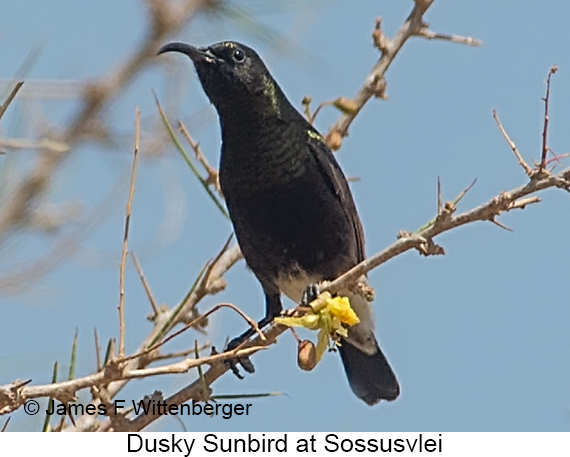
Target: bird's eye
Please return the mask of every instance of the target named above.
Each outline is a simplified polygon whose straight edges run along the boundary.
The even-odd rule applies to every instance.
[[[245,59],[245,53],[240,49],[236,49],[233,53],[233,59],[237,62],[243,62]]]

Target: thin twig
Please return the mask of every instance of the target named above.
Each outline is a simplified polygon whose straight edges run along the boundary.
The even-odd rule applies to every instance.
[[[440,176],[438,176],[437,179],[437,214],[440,215],[443,209],[441,183]]]
[[[416,35],[423,38],[430,40],[438,40],[449,41],[454,43],[463,44],[471,46],[482,46],[482,41],[473,37],[439,33],[432,31],[426,27],[421,29]]]
[[[233,310],[237,313],[257,332],[259,336],[263,341],[263,334],[259,328],[256,321],[252,319],[236,306],[230,303],[222,303],[215,306],[211,309],[190,322],[184,325],[184,327],[177,331],[171,334],[166,338],[159,342],[149,347],[143,351],[132,355],[123,359],[125,361],[137,358],[157,350],[176,337],[193,327],[212,314],[218,311],[219,309],[227,307]]]
[[[46,411],[42,428],[42,432],[46,432],[50,431],[50,416],[51,415],[47,414],[47,408]],[[53,366],[52,373],[52,378],[51,382],[52,384],[57,382],[58,370],[58,363],[59,362],[55,361]],[[54,402],[54,398],[51,396],[49,396],[48,401],[48,407],[51,405],[53,409]]]
[[[245,357],[265,348],[264,346],[255,346],[246,348],[227,351],[226,352],[212,355],[198,359],[192,358],[187,358],[179,362],[163,366],[134,370],[123,373],[120,379],[127,380],[125,379],[147,378],[145,377],[177,373],[183,373],[187,372],[191,369],[206,364],[211,364],[219,361],[223,361],[232,358]]]
[[[546,94],[543,100],[545,105],[544,112],[544,123],[542,137],[542,148],[541,159],[539,167],[538,173],[544,173],[546,166],[546,159],[548,151],[548,147],[547,143],[548,137],[549,110],[550,87],[551,77],[558,69],[556,65],[555,65],[550,68],[546,83]]]
[[[102,367],[101,360],[100,347],[97,329],[95,327],[93,331],[94,333],[95,352],[96,354],[96,371],[100,371]]]
[[[154,345],[160,338],[174,327],[178,323],[184,323],[193,322],[195,318],[195,307],[206,295],[216,293],[225,287],[225,282],[222,278],[223,274],[238,261],[244,257],[237,243],[228,249],[229,242],[234,235],[230,235],[222,248],[214,259],[205,265],[189,291],[177,307],[171,310],[168,317],[165,321],[164,325],[157,334],[151,345]]]
[[[519,163],[529,177],[532,177],[534,171],[529,167],[520,154],[515,143],[511,140],[506,131],[503,127],[501,122],[499,119],[495,109],[493,111],[493,116],[501,133],[515,155]]]
[[[492,217],[489,221],[496,225],[500,228],[505,230],[509,232],[513,232],[513,230],[504,224],[498,221],[497,221],[495,217]]]
[[[546,166],[547,166],[551,164],[552,162],[556,162],[559,164],[557,165],[562,165],[562,160],[560,159],[564,159],[570,157],[570,154],[568,153],[557,155],[549,148],[548,147],[549,151],[553,154],[553,157],[548,160],[547,159]]]
[[[193,326],[202,321],[196,318],[195,307],[198,302],[204,297],[210,293],[214,293],[220,290],[220,283],[225,286],[225,283],[218,275],[211,281],[212,272],[227,251],[230,242],[233,235],[229,235],[228,239],[214,260],[207,262],[202,269],[186,295],[179,304],[171,310],[153,339],[148,346],[152,347],[163,338],[163,336],[173,328],[178,323],[184,323],[188,324],[189,319]],[[213,283],[217,285],[214,291]]]
[[[166,354],[160,354],[152,358],[154,362],[162,360],[167,360],[176,358],[185,357],[196,352],[195,348],[184,350]],[[198,347],[198,352],[201,352],[211,347],[211,343],[205,343]]]
[[[221,197],[222,195],[219,180],[219,175],[218,170],[211,166],[201,150],[199,143],[194,140],[187,129],[180,119],[178,122],[180,132],[184,135],[194,152],[197,159],[202,165],[205,169],[209,177],[206,179],[206,183],[213,185],[216,190]]]
[[[69,369],[68,376],[68,380],[71,380],[75,378],[75,374],[77,355],[78,328],[77,330],[77,327],[76,329],[72,345],[72,349]]]
[[[476,183],[477,182],[477,178],[476,178],[462,191],[461,191],[459,195],[454,199],[452,203],[454,206],[461,201],[464,197],[473,187]]]
[[[204,274],[198,283],[196,287],[196,292],[204,296],[208,294],[215,294],[218,290],[219,285],[215,286],[214,287],[214,283],[220,279],[212,281],[211,280],[213,270],[218,263],[221,258],[228,250],[230,243],[233,238],[234,234],[231,233],[223,246],[214,259],[207,264],[204,270]]]
[[[120,290],[119,313],[120,327],[119,350],[119,356],[120,358],[124,357],[125,337],[124,310],[124,283],[126,263],[128,248],[128,241],[132,202],[134,197],[136,174],[138,158],[140,133],[140,112],[138,108],[136,108],[135,135],[135,142],[133,162],[130,184],[129,195],[126,210],[124,237],[123,239],[122,254],[120,265]]]
[[[1,428],[0,433],[3,432],[5,432],[10,421],[11,420],[11,416],[9,416],[6,420],[2,427],[2,430]]]
[[[429,221],[417,230],[415,233],[418,234],[435,224],[439,224],[442,220],[447,219],[456,211],[456,205],[476,183],[477,179],[475,179],[456,197],[455,197],[453,201],[443,204],[442,200],[442,196],[440,179],[438,176],[438,184],[437,188],[438,196],[438,210],[436,216]]]
[[[24,83],[24,81],[19,81],[12,90],[4,103],[5,104],[0,105],[0,119],[2,118],[8,107],[13,100],[20,89]]]
[[[153,316],[157,316],[159,314],[159,310],[158,305],[153,295],[149,285],[145,277],[141,267],[135,254],[134,251],[130,253],[132,258],[146,293],[153,310]]]

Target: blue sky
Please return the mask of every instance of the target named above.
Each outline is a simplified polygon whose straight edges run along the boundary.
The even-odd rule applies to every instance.
[[[568,283],[570,278],[570,200],[567,193],[552,189],[541,194],[541,203],[499,218],[513,233],[481,221],[438,237],[446,256],[424,258],[411,251],[372,271],[378,338],[399,379],[402,393],[399,400],[370,408],[351,394],[338,356],[329,353],[311,374],[296,367],[296,346],[290,334],[283,335],[276,346],[253,357],[258,372],[242,381],[228,374],[213,385],[216,394],[284,391],[282,396],[254,401],[250,417],[225,419],[182,418],[188,430],[297,431],[561,431],[570,429],[570,308]],[[408,42],[387,74],[389,101],[372,100],[361,112],[337,157],[347,175],[361,178],[351,185],[365,230],[368,254],[374,254],[394,241],[398,230],[416,230],[435,215],[437,175],[441,177],[445,200],[451,200],[476,177],[478,182],[459,205],[459,212],[472,208],[503,191],[525,184],[526,177],[493,122],[493,108],[528,162],[540,159],[545,82],[551,64],[560,67],[552,82],[549,146],[558,154],[569,153],[570,61],[567,21],[570,7],[566,2],[467,1],[453,2],[437,0],[425,18],[436,32],[475,36],[484,42],[480,48],[416,38]],[[131,223],[130,247],[137,253],[157,301],[174,306],[184,295],[203,265],[222,246],[231,230],[169,143],[149,154],[156,115],[152,89],[172,110],[172,120],[182,117],[212,163],[217,163],[220,142],[216,116],[200,87],[190,63],[182,59],[158,59],[105,110],[103,118],[120,136],[108,147],[81,145],[61,168],[47,198],[47,204],[80,203],[77,227],[86,221],[114,188],[110,202],[74,254],[40,281],[31,278],[23,294],[0,294],[3,330],[0,334],[0,384],[31,378],[35,384],[48,382],[55,359],[65,368],[75,328],[79,331],[77,376],[92,373],[95,363],[92,333],[96,326],[103,341],[118,334],[117,316],[119,265],[132,146],[135,105],[141,108],[145,133]],[[259,51],[282,88],[297,107],[306,94],[316,102],[355,94],[378,57],[370,38],[375,18],[382,15],[385,32],[391,37],[411,10],[412,2],[361,1],[359,5],[338,1],[319,1],[309,8],[300,3],[245,2],[258,20],[287,37],[289,45],[280,47],[260,38],[251,27],[202,15],[172,39],[203,45],[227,39],[245,42]],[[0,23],[1,79],[11,78],[32,50],[39,52],[26,75],[26,91],[46,80],[79,81],[105,75],[134,50],[144,32],[146,18],[141,2],[96,2],[52,1],[48,11],[40,0],[26,0],[5,5]],[[71,100],[31,101],[24,91],[3,120],[2,135],[17,137],[29,135],[32,121],[58,126],[71,119],[78,106]],[[242,262],[227,274],[228,287],[223,293],[203,300],[201,311],[221,302],[232,302],[256,319],[264,313],[261,288]],[[152,328],[145,318],[151,311],[133,265],[128,263],[126,293],[127,349],[133,351]],[[0,276],[4,277],[21,265],[48,252],[51,234],[18,233],[0,251]],[[224,310],[212,318],[208,335],[185,334],[172,348],[192,347],[194,338],[222,347],[225,340],[245,330],[244,322]],[[193,379],[193,373],[133,383],[118,397],[131,401],[158,389],[170,394]],[[10,170],[24,170],[39,152],[19,150],[0,157],[0,163],[12,160]],[[44,417],[28,418],[21,411],[15,414],[10,429],[38,430]],[[339,114],[329,107],[319,115],[315,125],[324,133]],[[154,424],[151,430],[181,430],[177,420],[167,418]],[[182,85],[169,79],[173,71],[183,74]]]

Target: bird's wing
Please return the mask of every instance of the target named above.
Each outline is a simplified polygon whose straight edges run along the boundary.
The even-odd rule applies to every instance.
[[[364,235],[362,225],[358,215],[354,201],[346,178],[329,147],[324,142],[321,136],[314,130],[309,130],[308,137],[308,143],[311,154],[315,158],[321,172],[328,186],[338,199],[346,217],[348,217],[353,228],[358,257],[356,262],[360,262],[365,259],[364,240]]]

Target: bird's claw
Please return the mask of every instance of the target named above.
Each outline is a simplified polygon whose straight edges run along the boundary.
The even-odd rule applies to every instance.
[[[239,365],[241,365],[245,372],[250,373],[250,374],[255,372],[255,368],[249,357],[245,356],[230,358],[225,360],[225,362],[228,367],[233,373],[237,377],[240,379],[244,379],[244,377],[241,373],[239,369]],[[227,352],[237,348],[245,341],[242,338],[238,337],[229,342],[225,350]]]
[[[308,286],[307,287],[303,293],[301,304],[303,306],[309,306],[311,302],[312,302],[316,299],[317,299],[320,293],[320,287],[318,283],[313,283]]]
[[[239,380],[244,379],[244,377],[240,372],[238,365],[238,361],[235,357],[230,359],[226,359],[225,362],[226,365]]]

